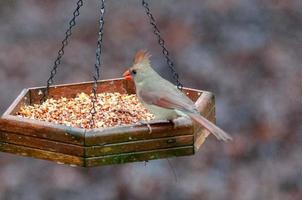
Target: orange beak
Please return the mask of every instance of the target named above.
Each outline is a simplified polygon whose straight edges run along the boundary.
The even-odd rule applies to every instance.
[[[123,76],[125,80],[132,80],[132,77],[130,73],[130,70],[128,70],[124,72]]]

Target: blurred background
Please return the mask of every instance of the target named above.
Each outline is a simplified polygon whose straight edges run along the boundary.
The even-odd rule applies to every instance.
[[[177,182],[167,160],[150,161],[146,164],[138,163],[85,169],[59,165],[50,162],[0,153],[0,200],[113,199],[224,199],[229,200],[282,199],[297,200],[302,199],[302,78],[302,0],[188,0],[184,1],[170,0],[153,0],[150,5],[169,48],[182,82],[185,86],[214,92],[217,100],[217,122],[235,138],[232,143],[222,144],[211,136],[195,156],[170,159],[177,176]],[[2,114],[23,88],[45,85],[48,76],[68,23],[76,4],[76,0],[63,1],[55,0],[11,0],[0,2],[0,113]],[[103,63],[101,73],[101,79],[120,77],[122,73],[131,63],[135,52],[143,48],[148,49],[153,54],[152,61],[157,71],[170,80],[172,78],[143,9],[139,0],[107,1],[103,56]],[[56,83],[66,83],[92,80],[98,24],[98,0],[85,1],[70,44],[66,49],[66,54],[57,74]]]

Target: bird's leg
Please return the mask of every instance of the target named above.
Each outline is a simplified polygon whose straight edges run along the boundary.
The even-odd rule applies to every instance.
[[[150,134],[152,133],[152,129],[149,123],[148,122],[140,121],[138,122],[137,123],[141,125],[146,125],[149,131],[149,135]]]
[[[167,120],[173,125],[173,129],[177,128],[176,127],[176,123],[173,123],[175,122],[171,119],[172,120]]]

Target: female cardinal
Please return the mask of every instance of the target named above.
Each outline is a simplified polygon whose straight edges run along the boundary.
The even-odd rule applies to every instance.
[[[200,115],[194,103],[174,85],[160,76],[160,75],[153,70],[150,64],[150,55],[147,51],[141,50],[136,53],[134,60],[133,66],[123,74],[123,75],[126,80],[134,80],[136,88],[136,93],[138,98],[145,107],[154,115],[156,119],[167,120],[172,120],[180,116],[184,116],[185,115],[189,117],[194,121],[204,127],[217,137],[217,139],[225,141],[232,139],[228,134],[208,120]]]

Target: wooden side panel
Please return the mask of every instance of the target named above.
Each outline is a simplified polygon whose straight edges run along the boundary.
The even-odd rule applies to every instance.
[[[194,139],[193,135],[185,135],[187,136],[172,137],[157,139],[141,140],[133,142],[129,142],[113,144],[109,145],[100,146],[86,147],[85,157],[92,157],[117,154],[126,153],[145,151],[159,149],[164,149],[174,147],[178,147],[192,145],[194,144]]]
[[[0,132],[10,132],[23,135],[51,140],[73,144],[84,145],[84,140],[85,130],[83,129],[72,128],[66,126],[56,125],[44,122],[40,122],[35,120],[31,120],[19,117],[9,116],[5,118],[0,118]]]
[[[31,157],[41,159],[48,160],[56,162],[60,164],[65,164],[79,166],[84,166],[84,159],[80,157],[72,156],[64,154],[47,151],[33,148],[16,145],[0,142],[0,150],[1,152],[12,153],[18,155]]]
[[[26,105],[30,104],[30,96],[29,91],[28,89],[24,89],[20,94],[14,101],[11,105],[5,112],[3,115],[3,117],[5,117],[9,115],[14,115],[19,110],[21,106],[25,104]]]
[[[42,139],[11,133],[0,132],[0,142],[1,142],[27,147],[48,151],[60,153],[74,156],[85,157],[91,157],[107,155],[135,152],[159,149],[192,145],[194,144],[194,139],[193,135],[180,136],[176,137],[163,138],[159,139],[142,140],[131,142],[127,142],[108,145],[99,146],[85,147],[63,143]]]
[[[125,84],[125,88],[127,92],[127,94],[136,94],[136,90],[134,82],[131,80],[123,80]]]
[[[72,98],[76,96],[76,94],[83,92],[87,94],[91,94],[92,90],[93,82],[85,82],[81,83],[73,84],[58,85],[50,87],[49,92],[49,97],[52,98],[68,97]],[[106,92],[112,92],[127,93],[126,85],[127,85],[126,81],[123,79],[110,79],[112,80],[107,80],[99,81],[98,84],[97,93]],[[42,91],[45,87],[41,87],[37,88],[30,88],[31,100],[32,103],[39,103],[42,96]]]
[[[166,158],[171,157],[184,156],[193,155],[194,153],[194,147],[192,146],[188,146],[184,147],[172,148],[157,150],[141,152],[138,152],[122,154],[113,155],[109,156],[105,156],[90,158],[85,159],[85,166],[87,167],[91,167],[103,165],[120,164],[131,162],[146,161],[150,160]]]
[[[149,132],[147,125],[133,126],[128,126],[113,128],[102,129],[98,129],[87,131],[86,135],[85,146],[95,146],[103,144],[111,144],[130,141],[134,141],[147,139],[151,139],[169,137],[184,135],[193,135],[193,128],[191,120],[187,120],[179,125],[174,127],[172,123],[166,122],[160,122],[150,123],[151,129],[152,129],[152,133]]]
[[[49,97],[53,98],[68,97],[75,97],[76,94],[83,92],[89,94],[93,91],[92,90],[93,82],[85,82],[81,83],[57,85],[50,87],[49,93]],[[117,92],[124,93],[135,94],[135,86],[133,82],[134,81],[129,81],[122,79],[112,79],[108,80],[98,81],[98,87],[97,91],[98,93],[105,92]],[[43,87],[40,87],[36,88],[30,88],[29,91],[30,91],[31,103],[39,103],[42,95],[41,91],[45,88]],[[183,91],[186,95],[190,97],[195,102],[204,91],[187,88],[184,88]]]
[[[214,123],[216,122],[215,117],[215,99],[213,94],[209,92],[203,92],[201,96],[198,99],[195,104],[200,113],[209,120]],[[198,126],[199,127],[195,127],[195,144],[194,144],[196,152],[199,149],[204,142],[207,137],[210,133],[210,132],[205,129]]]
[[[187,88],[183,88],[183,93],[187,95],[193,102],[196,102],[204,92],[205,91],[198,90]]]
[[[59,164],[65,164],[75,166],[90,167],[94,167],[104,165],[121,164],[129,162],[145,161],[164,158],[170,157],[185,156],[192,155],[194,152],[194,147],[192,146],[173,148],[149,151],[120,154],[111,155],[98,157],[84,158],[58,153],[26,147],[0,142],[0,152],[12,153],[18,155],[30,157],[47,160],[55,162]]]
[[[39,149],[48,151],[61,153],[71,155],[82,157],[84,157],[84,147],[65,143],[58,142],[50,140],[42,139],[34,137],[31,137],[23,135],[5,132],[0,132],[0,142],[10,143],[11,144]]]

